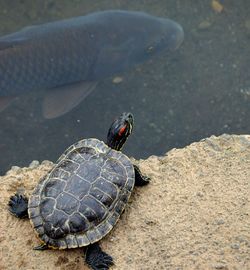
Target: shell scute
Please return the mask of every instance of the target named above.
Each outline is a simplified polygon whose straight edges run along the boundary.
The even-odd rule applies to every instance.
[[[113,199],[111,200],[115,200],[117,197],[119,191],[116,186],[116,185],[113,184],[112,181],[109,181],[103,178],[99,178],[92,186],[93,186],[93,189],[92,193],[94,193],[94,189],[97,188],[104,193],[109,194],[107,195]]]
[[[110,195],[110,194],[105,193],[96,187],[93,187],[90,191],[90,195],[97,199],[99,201],[107,208],[109,208],[113,202],[115,198],[114,196],[113,199]]]
[[[86,246],[90,244],[90,242],[86,235],[84,234],[82,235],[76,235],[76,240],[78,244],[79,247]]]
[[[97,218],[95,211],[90,208],[89,207],[89,206],[83,203],[81,203],[79,208],[79,212],[86,218],[89,223],[93,223]]]
[[[76,233],[80,231],[86,231],[88,228],[89,226],[87,221],[86,223],[86,218],[79,213],[75,213],[69,217],[69,223],[68,221],[70,232],[72,233]]]
[[[56,167],[50,174],[50,179],[52,178],[56,178],[62,180],[67,180],[70,176],[70,172],[66,171],[59,167]]]
[[[81,178],[82,178],[89,182],[89,183],[93,183],[99,176],[101,172],[101,167],[96,164],[96,160],[94,159],[90,159],[92,160],[86,161],[80,165],[78,171],[77,169],[77,174],[81,176]]]
[[[68,248],[74,248],[78,247],[78,243],[75,236],[73,235],[68,235],[65,237],[66,243]]]
[[[83,215],[87,217],[89,221],[90,221],[86,214],[86,209],[88,213],[89,207],[92,211],[90,212],[95,214],[94,220],[92,214],[90,217],[94,223],[95,224],[96,224],[102,220],[107,213],[107,209],[97,200],[94,198],[90,196],[85,196],[81,201],[79,211],[84,214]]]
[[[78,208],[79,204],[79,201],[72,195],[68,193],[62,192],[58,197],[56,201],[56,207],[57,209],[62,211],[69,215],[73,214]]]
[[[79,200],[81,200],[88,192],[91,187],[91,184],[78,175],[74,174],[76,175],[72,175],[72,176],[67,183],[66,188],[65,186],[65,191],[68,193],[72,194],[76,198]]]
[[[89,239],[90,243],[94,243],[102,238],[102,236],[96,228],[93,228],[93,229],[86,232],[87,238]]]
[[[40,206],[40,212],[42,217],[46,220],[47,216],[53,213],[56,202],[53,198],[45,198],[41,201]]]
[[[55,198],[61,193],[62,193],[64,188],[66,184],[65,182],[59,179],[55,179],[51,178],[49,182],[48,181],[44,187],[44,193],[45,197],[51,197]]]
[[[68,159],[64,159],[64,161],[63,159],[58,167],[59,168],[60,168],[65,171],[71,173],[75,172],[79,167],[79,164]]]
[[[58,210],[54,210],[52,214],[48,216],[44,219],[44,226],[45,234],[51,238],[53,239],[57,239],[65,236],[65,234],[69,233],[68,218],[68,216],[63,212]]]

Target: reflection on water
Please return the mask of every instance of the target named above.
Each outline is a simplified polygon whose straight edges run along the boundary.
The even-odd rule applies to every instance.
[[[227,1],[221,13],[215,11],[211,6],[211,1],[147,1],[108,1],[56,1],[0,1],[1,17],[0,31],[1,35],[16,31],[24,26],[70,17],[78,16],[101,10],[112,9],[123,9],[144,11],[156,16],[170,18],[178,22],[184,27],[185,41],[178,50],[170,54],[162,54],[135,68],[119,74],[103,79],[97,86],[94,92],[90,95],[76,108],[59,118],[47,120],[42,117],[41,110],[41,102],[44,94],[40,92],[19,98],[13,104],[0,114],[0,124],[1,174],[12,165],[26,166],[33,159],[43,160],[48,159],[54,161],[67,146],[84,137],[95,137],[105,140],[107,130],[112,119],[123,111],[131,111],[135,117],[135,124],[134,135],[130,137],[124,149],[127,154],[140,158],[154,154],[159,155],[174,147],[182,147],[189,143],[213,134],[230,133],[250,133],[249,119],[250,111],[249,100],[250,79],[249,75],[250,3],[246,1]]]

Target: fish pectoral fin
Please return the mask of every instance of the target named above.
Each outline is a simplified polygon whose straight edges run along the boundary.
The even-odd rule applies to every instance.
[[[70,111],[80,103],[96,88],[97,82],[82,82],[77,84],[68,85],[49,90],[46,95],[43,102],[43,116],[48,119],[52,119],[60,116]]]
[[[10,104],[16,97],[0,97],[0,112],[1,112],[7,108]]]

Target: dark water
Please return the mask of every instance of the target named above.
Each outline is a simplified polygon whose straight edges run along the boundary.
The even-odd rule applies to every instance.
[[[0,169],[1,175],[13,165],[25,166],[35,159],[40,161],[47,159],[54,161],[67,146],[84,137],[94,137],[105,140],[109,125],[113,119],[123,111],[131,111],[135,117],[135,127],[134,132],[124,148],[124,153],[137,158],[144,158],[150,155],[161,155],[173,147],[182,147],[190,143],[214,134],[218,135],[223,133],[244,134],[250,133],[250,60],[250,2],[246,0],[235,0],[220,1],[224,8],[223,12],[217,13],[212,9],[210,0],[185,1],[181,0],[108,1],[80,0],[71,1],[61,0],[54,1],[8,0],[0,2],[0,35],[16,31],[25,26],[55,20],[87,14],[91,12],[109,9],[120,9],[144,11],[153,15],[170,18],[178,22],[183,26],[185,34],[185,41],[177,51],[170,55],[162,55],[152,59],[144,64],[119,75],[123,81],[115,84],[112,77],[101,81],[93,93],[75,109],[60,118],[49,120],[44,119],[41,114],[41,94],[37,93],[18,100],[0,114]]]

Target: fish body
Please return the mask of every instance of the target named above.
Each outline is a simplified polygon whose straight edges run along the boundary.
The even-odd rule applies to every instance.
[[[0,96],[5,97],[21,95],[26,92],[35,91],[41,89],[51,89],[84,81],[97,81],[116,73],[128,69],[134,65],[143,62],[154,55],[164,50],[174,50],[179,46],[183,39],[183,31],[180,25],[173,21],[149,15],[145,13],[128,11],[114,10],[109,10],[64,20],[38,25],[26,27],[19,31],[11,34],[0,37]]]

